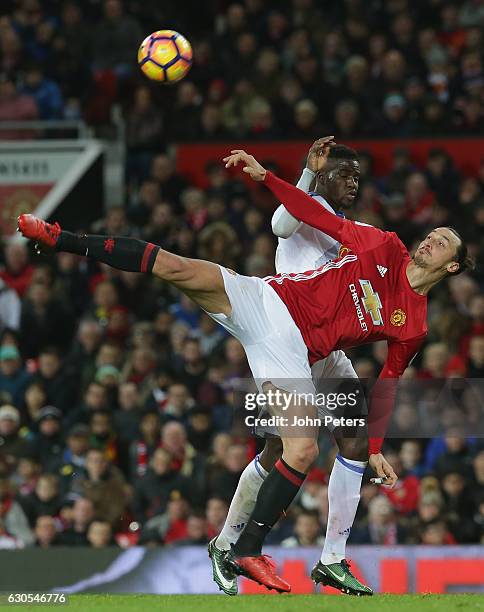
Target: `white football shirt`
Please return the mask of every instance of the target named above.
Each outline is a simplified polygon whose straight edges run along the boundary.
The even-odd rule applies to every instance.
[[[302,222],[289,238],[278,238],[278,246],[276,252],[275,262],[276,272],[280,273],[301,272],[318,268],[327,262],[337,258],[340,250],[340,243],[326,234]],[[331,213],[337,214],[329,203],[321,196],[314,193],[309,193],[312,197]]]

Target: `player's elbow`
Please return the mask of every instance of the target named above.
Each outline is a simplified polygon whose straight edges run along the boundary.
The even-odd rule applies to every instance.
[[[271,225],[273,233],[277,237],[285,239],[291,237],[294,232],[294,228],[289,227],[285,224],[281,222],[281,220],[275,217],[275,214],[272,219]]]

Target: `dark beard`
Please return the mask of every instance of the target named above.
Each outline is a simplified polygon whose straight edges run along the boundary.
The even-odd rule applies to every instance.
[[[416,253],[413,257],[413,260],[416,265],[421,268],[428,268],[428,264],[424,261],[422,257]]]

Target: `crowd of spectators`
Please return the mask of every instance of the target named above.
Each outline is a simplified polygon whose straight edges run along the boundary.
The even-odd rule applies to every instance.
[[[4,0],[0,9],[0,66],[3,76],[0,92],[0,119],[28,119],[83,118],[94,125],[108,122],[113,104],[120,104],[126,111],[128,146],[135,151],[162,150],[169,141],[194,140],[301,138],[312,140],[329,127],[337,137],[381,136],[385,137],[432,136],[454,133],[474,135],[483,131],[484,75],[482,60],[484,11],[480,0],[396,0],[384,1],[347,0],[337,3],[327,0],[249,0],[234,2],[207,0],[200,11],[198,2],[187,0],[180,4],[145,0]],[[176,88],[151,86],[136,67],[136,49],[147,34],[159,28],[179,29],[193,43],[194,61],[190,76]]]
[[[262,188],[249,193],[243,183],[229,176],[219,162],[207,166],[208,189],[201,190],[180,174],[164,150],[167,143],[183,140],[302,138],[308,142],[329,132],[340,137],[367,135],[400,136],[473,133],[481,131],[484,78],[481,66],[483,11],[481,2],[420,2],[407,0],[326,2],[247,0],[243,3],[205,2],[202,16],[197,3],[186,1],[171,15],[168,3],[109,0],[74,2],[23,0],[2,3],[0,25],[0,119],[80,117],[97,124],[107,120],[113,104],[121,103],[126,110],[129,180],[135,183],[124,206],[110,208],[90,230],[98,233],[131,235],[152,241],[181,255],[205,258],[253,276],[273,273],[275,247],[267,195]],[[91,547],[204,543],[220,530],[240,475],[260,444],[232,416],[239,381],[250,375],[243,347],[182,295],[150,277],[117,271],[70,254],[35,256],[23,242],[4,244],[0,284],[0,547],[84,545]],[[388,491],[366,483],[351,540],[355,543],[407,543],[442,544],[484,542],[484,459],[482,399],[472,395],[477,389],[465,385],[453,390],[452,403],[431,405],[427,387],[419,398],[405,392],[399,399],[386,452],[400,477],[396,490]],[[398,233],[410,249],[429,227],[451,223],[460,230],[481,267],[484,257],[484,162],[474,177],[459,173],[451,156],[436,146],[423,167],[417,166],[405,146],[395,150],[390,174],[375,178],[371,154],[360,151],[362,177],[354,217]],[[430,386],[445,378],[482,380],[484,373],[484,286],[480,271],[452,278],[430,296],[429,342],[404,377]],[[188,79],[169,91],[141,81],[133,62],[137,45],[146,33],[164,25],[183,31],[195,45],[194,66]],[[319,463],[311,472],[290,514],[269,537],[285,546],[320,545],[327,518],[327,481],[334,450],[324,437]],[[348,352],[361,378],[374,380],[386,356],[384,343]],[[424,422],[436,425],[428,438],[414,438]]]

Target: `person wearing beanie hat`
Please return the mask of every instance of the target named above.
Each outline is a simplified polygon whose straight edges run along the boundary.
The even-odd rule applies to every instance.
[[[118,368],[112,365],[102,365],[97,371],[95,377],[96,382],[98,382],[106,386],[111,387],[115,387],[119,384],[121,374]]]
[[[40,411],[36,422],[38,430],[32,443],[32,448],[34,455],[40,462],[44,471],[53,471],[58,463],[64,447],[64,441],[62,433],[62,423],[61,425],[62,414],[60,410],[53,406],[45,406]]]
[[[4,345],[0,347],[0,393],[3,392],[7,393],[14,405],[20,405],[26,388],[31,377],[25,370],[22,364],[22,360],[18,348],[14,345]]]
[[[28,440],[24,437],[20,431],[20,413],[15,407],[9,404],[0,405],[0,443],[3,457],[9,468],[14,469],[19,458],[28,454],[30,446]]]
[[[386,96],[383,103],[383,119],[380,126],[381,134],[387,137],[402,137],[409,136],[415,131],[415,127],[407,117],[407,104],[405,98],[397,91]]]
[[[15,425],[19,425],[20,421],[20,414],[18,410],[14,406],[7,404],[0,407],[0,421],[9,421],[15,424]]]

